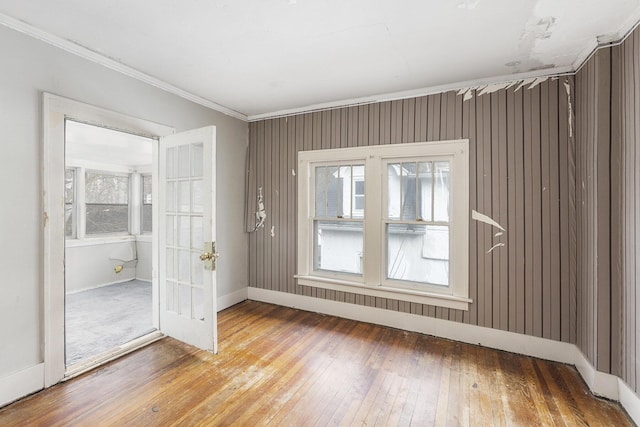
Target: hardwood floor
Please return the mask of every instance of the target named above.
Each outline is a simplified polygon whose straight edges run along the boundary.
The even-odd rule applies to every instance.
[[[255,302],[247,301],[219,313],[219,355],[213,355],[167,338],[84,375],[24,399],[0,410],[0,425],[41,426],[64,425],[95,426],[99,425],[136,426],[202,425],[315,426],[333,425],[384,426],[423,426],[558,425],[623,426],[632,424],[618,404],[593,397],[573,367],[399,330]]]

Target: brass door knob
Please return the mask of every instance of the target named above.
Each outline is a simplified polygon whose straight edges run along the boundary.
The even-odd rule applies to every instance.
[[[200,255],[200,259],[203,261],[211,260],[213,258],[213,254],[209,252],[206,252]]]

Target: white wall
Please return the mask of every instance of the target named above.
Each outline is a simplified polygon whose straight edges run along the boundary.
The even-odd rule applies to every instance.
[[[0,51],[3,55],[0,76],[0,127],[3,131],[0,144],[0,191],[3,197],[0,212],[0,270],[2,274],[0,281],[0,326],[0,380],[17,371],[28,369],[42,362],[43,298],[42,241],[41,126],[41,95],[44,91],[151,121],[175,127],[179,131],[210,125],[217,125],[218,196],[218,248],[222,255],[218,271],[218,295],[225,295],[237,291],[247,286],[248,238],[243,232],[245,161],[248,127],[246,123],[198,105],[65,52],[7,28],[0,26]]]
[[[67,246],[65,253],[65,292],[71,293],[112,283],[136,279],[137,262],[124,262],[113,259],[118,257],[118,254],[128,250],[131,245],[135,245],[136,241],[128,241],[79,246]],[[115,273],[115,267],[118,263],[126,267],[119,273]]]
[[[151,271],[152,273],[152,264],[151,260],[152,254],[152,245],[150,241],[142,241],[138,240],[136,243],[138,261],[137,263],[135,277],[137,279],[148,281],[152,281]]]

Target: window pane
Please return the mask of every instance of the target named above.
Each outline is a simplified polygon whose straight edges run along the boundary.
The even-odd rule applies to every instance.
[[[420,162],[418,165],[419,176],[418,177],[418,195],[420,199],[418,205],[418,219],[425,221],[432,221],[432,195],[433,197],[432,188],[433,176],[432,172],[433,166],[432,162]]]
[[[189,145],[185,145],[178,147],[178,178],[184,178],[189,177],[190,166],[189,149]]]
[[[129,177],[121,175],[114,175],[96,172],[86,172],[86,180],[85,184],[86,200],[86,204],[120,204],[124,205],[128,204],[129,188]]]
[[[352,166],[339,166],[338,187],[338,216],[345,218],[351,218],[352,206]]]
[[[75,169],[65,169],[65,187],[64,196],[66,204],[73,204],[75,197]]]
[[[129,223],[129,212],[128,205],[104,204],[86,204],[86,234],[93,234],[111,233],[122,232],[127,232]]]
[[[315,167],[315,217],[326,217],[326,201],[327,193],[326,195],[327,183],[327,167]]]
[[[192,154],[191,163],[191,177],[203,177],[203,164],[204,160],[203,155],[203,143],[191,144],[191,156]]]
[[[357,274],[362,275],[363,249],[363,223],[352,221],[314,221],[314,270],[321,270]]]
[[[416,204],[416,181],[417,163],[402,163],[401,167],[402,179],[402,219],[404,220],[415,221],[417,213]]]
[[[354,200],[352,210],[352,218],[364,218],[365,200],[365,192],[364,169],[364,165],[352,165],[352,174],[354,193]]]
[[[387,169],[387,192],[388,206],[387,217],[390,219],[400,219],[401,203],[401,165],[397,162],[392,164],[388,164]]]
[[[388,224],[386,236],[387,252],[387,278],[391,279],[446,286],[449,284],[449,226],[414,225],[402,224]]]
[[[337,218],[338,216],[342,216],[342,204],[338,202],[341,198],[342,190],[342,181],[338,175],[338,167],[332,166],[327,167],[327,211],[326,216],[330,218]]]
[[[143,197],[143,203],[146,204],[151,204],[152,202],[152,176],[150,175],[143,175],[142,177],[143,193],[142,191]]]
[[[65,237],[75,238],[73,219],[73,204],[65,204],[64,209],[65,232]]]
[[[142,213],[141,217],[142,227],[142,232],[143,234],[152,232],[152,175],[142,175]]]
[[[65,181],[64,196],[65,200],[64,213],[65,237],[76,238],[74,219],[75,185],[75,169],[65,169]]]
[[[449,193],[450,189],[449,176],[450,169],[449,162],[446,161],[442,162],[434,162],[434,220],[438,221],[449,222]]]
[[[142,233],[151,233],[152,231],[152,205],[148,204],[144,204],[142,207]]]

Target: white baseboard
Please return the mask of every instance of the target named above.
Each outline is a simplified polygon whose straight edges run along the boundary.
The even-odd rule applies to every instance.
[[[12,374],[0,379],[0,408],[23,397],[38,391],[44,388],[44,362],[34,366]]]
[[[243,288],[239,290],[222,296],[217,298],[217,311],[223,310],[232,306],[248,299],[248,288]]]
[[[405,330],[487,347],[558,362],[574,365],[594,394],[620,402],[627,411],[636,424],[640,424],[640,397],[635,393],[618,377],[597,371],[575,345],[567,343],[500,330],[405,313],[299,295],[249,287],[248,292],[248,299],[346,318]]]

